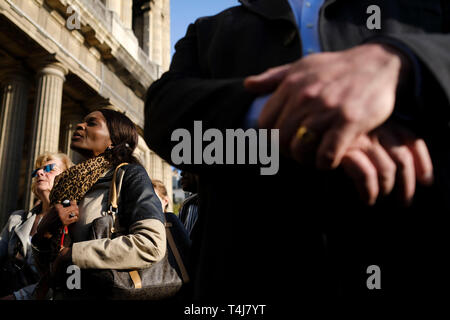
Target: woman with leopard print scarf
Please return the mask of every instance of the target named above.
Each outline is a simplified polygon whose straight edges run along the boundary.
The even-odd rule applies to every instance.
[[[73,264],[82,269],[140,269],[147,268],[164,257],[166,249],[165,221],[159,200],[155,193],[147,173],[133,154],[138,142],[138,135],[135,125],[124,114],[108,109],[103,109],[87,114],[82,123],[78,124],[72,138],[71,148],[86,157],[87,160],[69,169],[59,176],[49,198],[54,208],[42,223],[32,241],[36,250],[36,254],[47,267],[50,278],[59,278],[66,274],[66,267]],[[112,239],[103,239],[89,240],[92,221],[100,217],[107,211],[108,201],[108,193],[114,170],[118,165],[125,162],[129,164],[120,168],[123,175],[119,197],[119,224],[126,233]],[[70,205],[62,206],[63,200],[70,200]],[[63,231],[64,239],[58,238],[59,230]],[[55,242],[58,247],[55,251]]]

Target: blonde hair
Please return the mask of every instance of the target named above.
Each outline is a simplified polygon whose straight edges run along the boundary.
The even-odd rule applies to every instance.
[[[63,166],[62,171],[64,171],[74,165],[70,158],[65,154],[63,153],[57,153],[45,152],[37,157],[34,168],[39,168],[43,166],[46,162],[54,160],[59,160],[62,162]],[[32,191],[36,196],[35,188],[36,190],[36,183],[37,182],[33,181],[31,187]]]
[[[152,180],[152,182],[154,189],[158,191],[159,194],[164,196],[168,196],[167,190],[165,186],[162,181],[158,180],[154,179],[156,180]]]
[[[161,198],[165,197],[168,198],[168,193],[166,188],[163,182],[155,179],[156,180],[152,180],[152,184],[155,190],[161,197]],[[169,205],[169,198],[168,200],[167,198],[168,202],[163,210],[166,211]]]

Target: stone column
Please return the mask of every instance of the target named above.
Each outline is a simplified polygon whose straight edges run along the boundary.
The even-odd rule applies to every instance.
[[[143,26],[142,35],[143,40],[142,45],[143,51],[148,55],[149,59],[159,65],[163,64],[162,63],[162,28],[163,0],[153,0],[145,3],[145,9],[142,18],[142,22]]]
[[[131,0],[122,0],[121,13],[121,18],[122,22],[127,29],[132,29],[133,3],[133,1]]]
[[[17,65],[7,67],[7,69],[2,68],[3,77],[0,79],[2,92],[0,134],[0,228],[5,223],[10,213],[17,208],[18,184],[23,149],[29,87],[29,76],[21,66]]]
[[[145,141],[139,134],[138,140],[138,144],[135,150],[134,154],[141,162],[141,163],[146,170],[150,177],[151,177],[150,158],[150,150],[145,142]]]
[[[154,170],[155,172],[154,165],[154,152],[150,150],[148,156],[148,163],[149,167],[147,171],[151,179],[154,179]]]
[[[163,176],[164,180],[163,181],[168,193],[168,196],[170,200],[169,202],[169,206],[168,210],[171,211],[173,210],[173,192],[172,175],[173,177],[171,165],[165,161],[163,161]]]
[[[151,44],[150,42],[151,53],[150,57],[152,61],[156,63],[161,66],[163,61],[162,56],[162,12],[163,0],[154,0],[154,2],[151,2]]]
[[[84,159],[80,154],[70,149],[70,146],[73,133],[75,131],[77,124],[81,123],[82,117],[82,113],[78,112],[63,112],[61,119],[61,139],[60,143],[62,152],[67,154],[75,164],[80,162]]]
[[[162,48],[162,61],[161,65],[163,70],[161,71],[164,72],[169,69],[171,58],[171,40],[170,36],[171,30],[170,25],[171,27],[170,10],[170,0],[163,0],[162,15],[162,29],[161,34],[162,38],[161,42]]]
[[[46,151],[53,152],[58,152],[61,113],[63,89],[63,85],[65,80],[65,75],[69,72],[61,63],[55,62],[47,65],[40,70],[38,74],[37,93],[34,113],[33,136],[33,141],[31,150],[34,160],[40,154]]]
[[[151,172],[150,176],[152,179],[163,180],[162,177],[162,173],[161,160],[157,155],[157,154],[152,151],[151,150],[150,161],[150,172]]]
[[[68,71],[61,63],[52,61],[45,64],[39,71],[37,76],[36,99],[33,120],[30,155],[30,161],[28,165],[28,172],[30,172],[34,166],[36,158],[41,154],[45,152],[58,152],[59,144],[60,127],[63,87],[64,81]],[[26,204],[30,204],[32,196],[28,196]],[[31,178],[28,178],[27,187],[29,188],[31,184]]]
[[[152,10],[152,5],[149,1],[142,5],[144,10],[142,17],[140,18],[142,21],[142,28],[139,28],[139,31],[142,32],[142,48],[145,53],[146,53],[150,60],[152,60],[152,54],[151,50],[152,46]]]
[[[164,180],[163,175],[163,161],[156,153],[154,158],[155,164],[155,177],[160,180],[162,181]]]
[[[145,164],[142,165],[144,165],[147,172],[150,178],[152,177],[151,174],[152,173],[151,170],[151,153],[150,149],[149,149],[145,151]]]

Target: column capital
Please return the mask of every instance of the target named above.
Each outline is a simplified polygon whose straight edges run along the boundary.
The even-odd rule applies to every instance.
[[[23,64],[17,61],[11,60],[6,61],[2,61],[0,64],[0,70],[2,71],[0,75],[0,84],[3,85],[11,81],[18,81],[26,83],[29,83],[30,73],[23,65]]]
[[[51,62],[51,63],[44,65],[42,65],[40,70],[38,71],[38,75],[54,75],[59,77],[65,80],[65,76],[69,73],[69,69],[59,62]]]
[[[38,75],[54,75],[59,77],[65,80],[65,76],[69,73],[69,69],[62,63],[58,61],[55,57],[55,55],[50,54],[48,55],[44,55],[34,56],[30,58],[29,62],[31,66],[35,69]]]

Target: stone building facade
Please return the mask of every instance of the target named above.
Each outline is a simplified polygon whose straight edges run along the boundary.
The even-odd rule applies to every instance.
[[[0,82],[1,86],[0,151],[0,225],[4,224],[11,211],[20,208],[29,208],[33,200],[30,191],[31,179],[30,175],[37,155],[47,151],[53,152],[60,151],[68,153],[76,163],[80,157],[69,149],[70,137],[77,123],[90,111],[103,107],[113,108],[125,113],[136,125],[141,136],[136,153],[152,179],[163,180],[172,198],[172,171],[170,166],[149,149],[142,137],[144,124],[144,101],[147,88],[168,68],[170,60],[170,0],[0,0]]]

